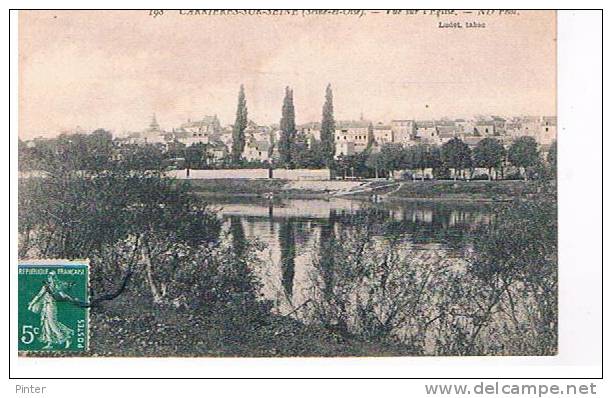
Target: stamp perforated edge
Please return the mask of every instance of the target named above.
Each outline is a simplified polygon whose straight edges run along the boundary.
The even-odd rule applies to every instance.
[[[86,283],[88,295],[91,291],[90,280],[90,274],[91,270],[90,263],[90,259],[86,258],[84,259],[28,259],[18,260],[18,268],[24,266],[45,266],[56,267],[68,265],[77,265],[86,266],[87,272],[87,279]],[[87,329],[87,343],[84,351],[75,351],[75,353],[84,352],[88,352],[90,348],[91,330],[90,308],[86,307]],[[18,354],[22,354],[26,358],[28,353],[38,353],[61,352],[68,352],[66,351],[56,351],[34,350],[18,350]]]

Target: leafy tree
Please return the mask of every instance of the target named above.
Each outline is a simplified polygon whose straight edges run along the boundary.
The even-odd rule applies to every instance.
[[[179,255],[184,249],[216,241],[220,226],[217,218],[200,199],[189,193],[186,186],[164,176],[159,169],[162,159],[159,148],[153,145],[135,146],[125,145],[113,153],[98,145],[104,143],[106,135],[99,132],[93,135],[65,135],[53,141],[54,151],[44,152],[47,178],[24,178],[19,181],[19,257],[76,258],[89,258],[93,261],[92,280],[94,292],[114,291],[94,298],[87,305],[114,298],[123,291],[134,272],[158,303],[168,294],[165,283],[159,282],[159,278],[168,278],[175,272]]]
[[[295,167],[306,167],[306,163],[308,162],[308,141],[306,136],[303,131],[296,132],[293,144],[291,148],[291,156],[292,162]]]
[[[524,322],[520,330],[522,341],[534,340],[533,344],[539,355],[547,355],[556,351],[557,341],[557,319],[558,315],[557,300],[557,213],[556,200],[547,200],[543,195],[532,200],[518,202],[506,208],[498,209],[494,223],[481,227],[483,231],[474,236],[474,254],[468,267],[468,273],[476,276],[482,286],[478,295],[472,298],[478,303],[478,309],[473,316],[473,327],[469,335],[469,349],[473,350],[480,333],[490,326],[491,320],[506,298],[512,324],[521,325],[521,311],[517,306],[520,297],[531,296],[535,300],[528,305],[530,313],[528,322]]]
[[[372,151],[371,147],[363,151],[350,156],[350,164],[351,170],[353,174],[362,177],[368,175],[369,171],[369,168],[366,163],[369,156]]]
[[[388,171],[391,177],[393,178],[394,171],[400,169],[402,165],[403,158],[404,152],[403,148],[401,144],[393,143],[386,143],[382,145],[380,152],[384,160],[384,164],[383,168]]]
[[[359,176],[363,176],[367,174],[369,168],[366,164],[369,155],[369,151],[364,151],[359,153],[351,155],[340,155],[337,160],[336,163],[337,168],[342,172],[344,178],[350,175],[352,177]]]
[[[328,162],[328,160],[324,152],[322,142],[314,139],[311,139],[309,144],[304,134],[298,133],[292,156],[294,161],[294,165],[300,168],[317,169],[331,166]]]
[[[84,151],[82,154],[83,160],[82,169],[92,171],[98,171],[103,170],[109,167],[114,149],[113,146],[113,139],[111,133],[102,129],[97,129],[90,134],[84,136]]]
[[[200,169],[205,167],[206,163],[206,156],[207,152],[205,144],[201,143],[193,144],[185,149],[185,158],[186,168],[191,169]]]
[[[474,157],[474,162],[477,167],[483,167],[488,169],[488,177],[491,181],[492,170],[502,167],[506,155],[506,151],[502,143],[497,139],[488,137],[479,141],[473,153]]]
[[[18,167],[19,171],[23,171],[44,170],[43,163],[43,159],[50,158],[45,154],[53,153],[54,149],[52,145],[48,143],[51,140],[46,140],[38,139],[28,144],[20,139],[18,141]]]
[[[293,90],[287,86],[285,89],[285,95],[282,110],[282,116],[280,122],[280,127],[281,133],[279,141],[279,148],[280,161],[283,166],[288,168],[293,167],[292,155],[292,151],[295,141],[296,130],[295,123],[295,111],[293,101]]]
[[[460,139],[456,137],[443,144],[441,151],[441,160],[445,166],[454,170],[453,176],[456,181],[458,172],[462,172],[464,169],[472,167],[471,151],[468,145]]]
[[[424,180],[425,176],[425,169],[431,167],[430,148],[428,145],[422,144],[417,145],[410,148],[413,155],[413,168],[421,170],[421,179]]]
[[[552,142],[552,143],[547,154],[547,161],[553,170],[556,170],[557,166],[557,142],[556,140]]]
[[[334,134],[335,136],[335,122],[333,112],[333,96],[331,84],[328,84],[326,89],[325,100],[322,111],[321,134],[321,149],[325,157],[326,162],[325,163],[329,165],[333,162],[335,151]]]
[[[510,147],[508,151],[508,159],[511,164],[521,169],[526,181],[527,179],[527,168],[531,167],[536,165],[539,159],[538,148],[537,143],[533,137],[523,136],[515,140]]]
[[[86,135],[81,133],[71,134],[63,133],[58,136],[54,143],[55,145],[54,152],[45,154],[50,157],[44,160],[51,162],[45,167],[49,170],[70,170],[74,171],[79,170],[83,170],[86,163],[87,151],[87,139]]]
[[[331,162],[330,162],[321,149],[323,144],[320,140],[311,139],[310,146],[308,152],[308,168],[322,168],[326,167],[331,168],[333,165],[333,158]]]
[[[160,171],[163,163],[163,154],[160,146],[147,144],[149,145],[126,145],[117,149],[119,156],[119,161],[112,166],[114,167],[120,167],[125,170],[152,171]]]
[[[430,146],[429,157],[430,166],[432,169],[434,177],[441,174],[444,167],[441,157],[441,152],[440,147],[436,146]]]
[[[402,153],[400,165],[400,168],[407,170],[412,170],[416,168],[415,163],[416,165],[415,152],[413,145],[408,147],[402,148]]]
[[[424,180],[425,176],[425,169],[430,168],[438,167],[439,159],[439,152],[436,147],[425,144],[420,144],[411,146],[404,148],[402,157],[401,168],[409,170],[421,170],[421,179]]]
[[[354,176],[355,172],[355,164],[356,162],[355,155],[345,155],[341,154],[336,161],[336,167],[342,174],[342,178],[345,179],[350,176]]]
[[[232,136],[233,139],[232,144],[232,160],[234,163],[238,163],[242,156],[246,142],[244,133],[248,122],[248,113],[244,89],[244,85],[241,85],[238,97],[238,102],[235,122],[233,127]]]
[[[54,173],[65,171],[78,172],[84,174],[94,173],[108,168],[114,155],[117,151],[113,142],[112,135],[107,131],[100,129],[90,134],[63,134],[53,139],[36,139],[29,146],[20,141],[19,146],[19,170],[36,170]]]
[[[379,178],[380,171],[384,169],[385,165],[384,155],[379,152],[370,152],[366,160],[366,166],[371,169],[375,170],[375,178]]]
[[[29,161],[31,157],[30,152],[31,154],[30,148],[28,148],[25,142],[18,138],[18,167],[19,171],[24,171],[32,169]]]

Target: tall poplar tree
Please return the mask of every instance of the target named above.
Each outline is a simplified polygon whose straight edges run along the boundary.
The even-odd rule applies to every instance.
[[[375,139],[374,138],[374,127],[372,122],[371,121],[368,125],[368,128],[367,133],[368,131],[367,138],[367,148],[370,149],[374,143]]]
[[[233,127],[232,136],[232,162],[237,163],[240,161],[245,145],[245,130],[247,126],[248,118],[248,114],[244,88],[241,84],[238,98],[238,102],[236,114],[236,119]]]
[[[333,112],[333,96],[331,84],[328,84],[326,88],[325,101],[322,111],[321,132],[322,151],[324,152],[324,158],[328,167],[333,160],[335,153],[334,137],[335,131],[335,122]]]
[[[295,121],[295,111],[293,101],[293,90],[287,86],[285,90],[285,95],[282,108],[282,116],[280,122],[280,127],[281,133],[279,141],[279,152],[281,164],[287,168],[292,167],[292,151],[295,139],[296,132]]]

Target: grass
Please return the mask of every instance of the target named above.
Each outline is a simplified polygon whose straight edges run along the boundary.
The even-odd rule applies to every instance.
[[[165,357],[170,356],[205,357],[278,357],[313,356],[317,357],[336,356],[372,356],[409,355],[406,348],[389,346],[347,339],[319,327],[306,325],[287,317],[270,315],[256,324],[243,323],[238,327],[225,325],[227,314],[215,314],[208,316],[170,310],[157,309],[149,313],[143,312],[120,316],[111,316],[104,314],[92,317],[94,330],[90,355],[103,356],[148,356]]]
[[[195,180],[188,180],[193,192],[211,195],[263,195],[271,192],[277,194],[281,192],[282,188],[286,183],[286,180],[268,179],[256,179],[252,180],[246,179],[203,179]]]
[[[404,183],[399,190],[389,196],[396,199],[419,198],[473,200],[508,200],[514,198],[527,197],[537,192],[537,183],[533,181],[508,180],[507,181],[409,181]]]
[[[198,180],[194,179],[187,182],[193,192],[205,196],[263,196],[271,193],[275,196],[280,197],[303,198],[315,198],[328,197],[329,193],[343,188],[345,182],[341,181],[321,181],[320,186],[316,186],[317,181],[309,181],[309,183],[315,183],[315,185],[310,184],[306,184],[306,187],[300,187],[299,181],[293,181],[291,184],[289,180],[273,179],[202,179]]]
[[[492,181],[453,181],[445,180],[423,181],[409,181],[397,182],[403,185],[396,191],[397,185],[392,185],[393,181],[371,181],[370,187],[381,186],[375,191],[379,194],[390,193],[388,199],[428,199],[451,200],[507,200],[531,196],[537,193],[537,183],[533,181],[512,180]],[[279,197],[327,197],[327,193],[320,190],[306,189],[293,189],[287,180],[265,179],[212,179],[208,180],[188,180],[192,191],[205,196],[263,196],[271,193]],[[372,192],[363,192],[354,196],[370,196]]]
[[[90,350],[83,353],[46,352],[21,354],[26,356],[61,357],[72,356],[119,357],[283,357],[378,356],[388,356],[411,355],[405,346],[377,342],[369,342],[352,338],[348,339],[317,326],[306,325],[292,318],[269,314],[263,316],[255,322],[248,321],[227,311],[205,315],[192,311],[158,306],[142,301],[142,297],[135,297],[126,295],[92,310],[90,320]]]

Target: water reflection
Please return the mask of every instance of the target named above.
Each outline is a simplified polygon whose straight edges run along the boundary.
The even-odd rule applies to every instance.
[[[291,218],[280,220],[279,232],[280,260],[282,279],[282,285],[287,296],[290,301],[293,294],[293,283],[295,272],[295,267],[296,241],[295,236],[296,222]]]
[[[312,259],[315,255],[322,260],[318,271],[324,286],[333,286],[334,270],[333,257],[330,253],[336,240],[360,215],[367,213],[374,234],[400,236],[415,250],[427,252],[444,252],[444,256],[461,256],[461,252],[467,243],[467,235],[481,225],[491,222],[493,215],[493,205],[458,203],[417,202],[373,204],[361,201],[344,199],[320,200],[244,201],[229,198],[215,203],[231,233],[233,247],[238,252],[244,250],[243,240],[255,238],[264,243],[266,248],[259,255],[265,268],[258,271],[264,286],[263,295],[274,301],[278,312],[287,313],[311,298],[312,278]]]
[[[257,239],[266,247],[255,254],[262,260],[254,269],[262,283],[262,295],[273,303],[274,311],[323,328],[341,339],[357,337],[370,341],[399,342],[412,353],[432,355],[473,355],[487,353],[550,355],[556,348],[556,293],[555,242],[534,225],[532,220],[555,212],[541,203],[515,204],[500,212],[505,204],[426,202],[413,202],[373,204],[339,198],[335,200],[299,200],[247,202],[228,200],[216,203],[235,250],[245,250],[241,242]],[[539,264],[534,268],[522,265],[519,272],[487,271],[491,264],[514,264],[515,256],[509,263],[500,254],[520,250],[527,255],[524,264]],[[495,221],[496,240],[483,246],[492,235],[483,227]],[[547,238],[551,255],[543,256],[540,241]],[[554,233],[554,219],[541,228]],[[480,233],[487,233],[487,239],[478,239]]]

